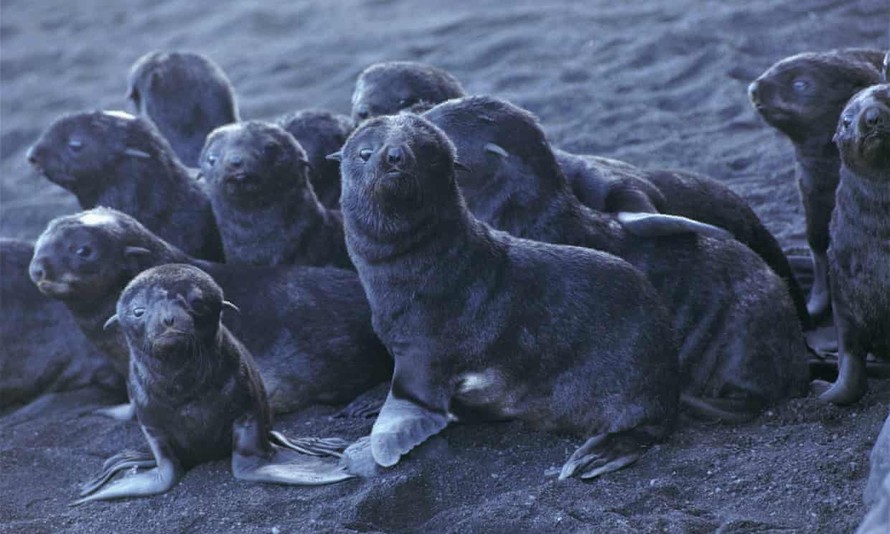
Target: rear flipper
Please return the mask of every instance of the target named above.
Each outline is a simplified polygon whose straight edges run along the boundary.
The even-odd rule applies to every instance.
[[[111,457],[104,462],[102,470],[99,475],[81,486],[81,491],[80,496],[85,496],[91,494],[99,488],[104,485],[116,475],[125,470],[134,469],[152,468],[158,466],[150,453],[141,451],[125,450]]]
[[[631,234],[641,237],[657,237],[681,234],[697,234],[720,240],[734,239],[733,234],[721,228],[684,217],[662,214],[619,212],[616,216],[617,221]]]
[[[654,435],[639,429],[632,429],[626,431],[596,435],[587,440],[580,448],[576,450],[564,465],[559,475],[560,481],[576,476],[582,479],[591,479],[606,473],[618,470],[637,461],[656,439]]]
[[[385,397],[389,389],[389,384],[380,384],[358,396],[342,409],[331,417],[334,418],[371,418],[377,416],[382,408]]]
[[[391,390],[378,417],[373,426],[370,438],[372,455],[376,463],[384,467],[390,467],[396,464],[402,456],[427,439],[443,430],[448,425],[448,418],[446,412],[433,411],[409,400],[395,397]]]
[[[730,423],[744,423],[758,416],[765,409],[763,404],[749,399],[735,398],[705,398],[682,394],[680,398],[680,403],[683,410],[694,418],[707,421]]]
[[[337,438],[318,439],[314,438],[291,440],[276,432],[265,432],[265,425],[254,418],[248,417],[236,421],[233,426],[234,445],[232,456],[232,471],[236,478],[249,481],[293,485],[321,485],[339,482],[354,477],[331,458],[323,459],[319,455],[340,456],[339,450],[331,454],[336,449],[342,449],[348,443]],[[303,454],[301,450],[309,450],[309,454]]]
[[[122,498],[148,496],[165,493],[175,485],[185,472],[167,444],[143,425],[143,431],[150,446],[156,467],[149,470],[118,479],[105,486],[110,477],[105,478],[101,476],[95,481],[105,480],[100,484],[92,486],[90,494],[72,503],[73,506],[96,500],[110,500]],[[116,472],[121,470],[118,466],[131,464],[136,467],[136,462],[143,462],[145,457],[141,460],[129,456],[130,453],[123,453],[111,458],[104,466],[103,473],[110,471]]]

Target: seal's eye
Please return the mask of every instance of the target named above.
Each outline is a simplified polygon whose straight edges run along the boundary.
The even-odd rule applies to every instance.
[[[203,315],[207,313],[209,309],[206,303],[202,299],[196,298],[190,300],[189,305],[192,312],[196,315]]]
[[[82,141],[76,138],[71,138],[68,142],[68,148],[73,152],[79,152],[83,147]]]
[[[208,165],[208,166],[213,167],[217,160],[217,157],[213,154],[208,154],[206,157],[206,161]]]
[[[279,153],[279,149],[278,145],[274,142],[269,142],[264,145],[263,150],[263,154],[265,158],[272,159],[277,158]]]
[[[799,93],[803,93],[807,92],[810,86],[810,82],[804,79],[797,79],[793,82],[792,86],[795,92]]]
[[[92,253],[92,249],[88,246],[81,246],[77,248],[75,252],[77,256],[84,258],[89,257]]]
[[[360,158],[364,161],[368,161],[373,153],[372,150],[368,149],[362,149],[359,153]]]
[[[852,124],[852,117],[849,115],[843,115],[841,121],[842,125],[844,129],[848,129]]]
[[[138,318],[143,316],[145,311],[145,309],[141,307],[137,307],[132,310],[132,312],[133,316]]]

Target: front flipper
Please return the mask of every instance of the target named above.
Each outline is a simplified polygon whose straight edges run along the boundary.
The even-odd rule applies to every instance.
[[[376,463],[385,467],[390,467],[396,464],[402,456],[430,437],[438,433],[448,425],[447,413],[434,411],[424,407],[412,401],[395,397],[391,390],[378,417],[373,426],[370,438],[372,454]]]
[[[149,453],[139,451],[125,450],[111,457],[104,462],[102,472],[96,477],[81,486],[81,496],[89,495],[105,484],[118,473],[131,468],[140,469],[156,467],[157,465],[152,455]]]
[[[234,444],[232,458],[232,471],[236,478],[249,481],[293,485],[321,485],[335,483],[354,477],[340,466],[337,460],[320,458],[316,452],[310,453],[315,455],[302,454],[293,441],[276,432],[265,433],[265,425],[260,423],[256,418],[245,418],[235,422],[233,426]],[[338,438],[331,438],[326,441],[333,443]],[[339,440],[345,447],[346,441]],[[326,440],[316,440],[321,443]]]
[[[616,215],[616,220],[631,234],[641,237],[659,237],[680,234],[697,234],[720,240],[733,239],[734,237],[731,233],[721,228],[684,217],[662,214],[621,212]]]
[[[591,479],[603,474],[617,470],[637,461],[654,440],[653,436],[643,431],[634,429],[617,433],[599,434],[592,437],[573,453],[560,472],[559,479],[562,480],[575,476],[585,479]]]
[[[135,419],[135,406],[131,403],[127,403],[125,404],[117,405],[105,408],[95,410],[95,414],[107,417],[119,421],[129,421]]]
[[[96,486],[97,491],[72,503],[74,506],[92,501],[156,495],[164,493],[174,486],[183,475],[184,471],[168,446],[159,436],[155,435],[143,425],[142,430],[151,448],[156,467],[152,469],[119,479],[106,486]],[[130,460],[124,460],[114,461],[114,456],[110,467],[106,461],[105,471]]]

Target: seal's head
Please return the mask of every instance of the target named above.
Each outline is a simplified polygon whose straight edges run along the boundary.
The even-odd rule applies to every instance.
[[[748,92],[752,104],[765,121],[795,142],[800,142],[817,136],[828,142],[838,116],[844,105],[851,96],[861,89],[877,82],[879,75],[877,68],[865,59],[858,59],[855,53],[840,54],[829,52],[825,53],[805,53],[786,58],[776,63],[749,85]]]
[[[306,153],[297,141],[284,129],[274,124],[254,121],[226,125],[216,129],[208,136],[200,158],[201,171],[208,183],[212,197],[238,205],[260,207],[278,201],[282,195],[290,191],[305,191],[309,189],[308,164]]]
[[[834,139],[845,165],[860,177],[887,182],[890,178],[890,83],[873,86],[858,93],[851,99],[840,115]]]
[[[458,204],[453,198],[460,197],[454,179],[455,153],[452,143],[442,131],[425,119],[411,114],[380,117],[367,121],[350,136],[340,153],[343,185],[341,204],[346,219],[383,232],[388,225],[410,226],[419,225],[432,218],[441,216]]]
[[[200,358],[207,353],[204,348],[213,345],[218,333],[224,302],[222,289],[208,274],[193,266],[182,264],[166,264],[143,271],[127,285],[119,298],[115,316],[127,338],[132,353],[177,365],[189,363],[186,358]]]
[[[358,77],[352,98],[352,119],[357,122],[378,116],[394,114],[407,109],[417,112],[425,111],[426,107],[454,98],[462,97],[466,94],[459,82],[446,71],[426,64],[402,61],[393,61],[374,64],[365,69]]]
[[[125,177],[121,176],[121,165],[132,161],[151,162],[158,159],[172,157],[172,150],[154,126],[146,120],[119,111],[97,111],[78,113],[64,116],[56,120],[27,152],[27,157],[32,166],[51,181],[76,194],[87,194],[97,192]]]
[[[305,150],[311,166],[316,173],[335,175],[339,175],[339,164],[325,159],[327,155],[340,149],[343,145],[355,126],[353,122],[349,117],[320,110],[304,110],[283,117],[278,121],[279,125],[292,135]]]
[[[30,277],[44,295],[61,300],[87,302],[102,298],[121,289],[129,279],[144,268],[145,262],[153,255],[152,246],[139,237],[148,233],[135,219],[117,211],[105,208],[98,208],[52,220],[36,243],[33,257],[29,267]]]

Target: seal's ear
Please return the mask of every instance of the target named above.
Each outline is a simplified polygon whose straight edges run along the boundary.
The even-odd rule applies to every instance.
[[[127,246],[124,250],[124,255],[127,266],[133,274],[138,273],[149,267],[148,262],[152,254],[150,250],[143,247],[131,246]]]
[[[149,159],[152,157],[147,153],[143,151],[133,148],[128,147],[124,149],[124,154],[133,157],[144,159]]]
[[[508,152],[500,146],[494,143],[487,143],[484,147],[485,151],[499,156],[503,158],[508,158],[509,156]]]
[[[335,161],[342,161],[342,153],[341,151],[337,151],[326,156],[325,158],[326,160]]]
[[[225,300],[223,300],[222,305],[224,310],[231,310],[235,312],[240,314],[240,310],[236,305],[229,301]]]
[[[108,330],[110,327],[119,322],[118,314],[114,314],[105,322],[103,326],[103,330]]]
[[[455,160],[453,164],[456,170],[460,170],[466,172],[471,172],[470,168],[460,162],[456,160]]]

